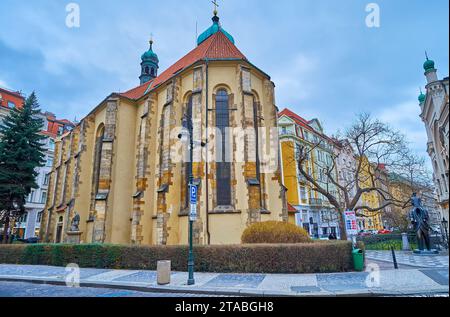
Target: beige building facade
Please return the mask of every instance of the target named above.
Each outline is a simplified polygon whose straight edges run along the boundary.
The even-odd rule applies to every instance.
[[[436,188],[438,198],[438,202],[441,208],[441,218],[447,220],[447,229],[448,231],[449,209],[449,78],[447,77],[441,80],[438,79],[435,63],[427,57],[424,67],[427,84],[426,87],[426,94],[421,93],[419,97],[419,101],[421,109],[421,118],[425,125],[428,138],[427,150],[431,160],[433,168],[433,176]]]
[[[41,238],[46,242],[99,243],[146,245],[179,245],[188,243],[189,202],[187,187],[191,166],[195,184],[199,187],[198,217],[194,224],[194,243],[199,244],[240,244],[242,233],[250,223],[271,220],[287,220],[287,211],[283,204],[283,192],[280,175],[277,122],[278,109],[275,105],[274,85],[269,76],[249,62],[235,45],[233,37],[220,26],[219,19],[215,14],[212,26],[199,37],[197,47],[161,74],[157,74],[158,59],[151,47],[142,57],[141,85],[125,93],[113,93],[102,102],[69,133],[65,134],[56,141],[54,166],[51,174],[48,198],[42,221]],[[180,140],[183,118],[193,118],[194,160],[190,162],[186,140]]]

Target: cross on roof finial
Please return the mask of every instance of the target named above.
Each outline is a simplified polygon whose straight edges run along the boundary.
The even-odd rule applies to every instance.
[[[214,4],[214,14],[216,17],[218,13],[217,9],[219,6],[217,2],[217,0],[212,0],[214,1],[210,1]]]
[[[150,40],[149,41],[151,49],[152,47],[152,45],[154,41],[153,40],[153,33],[151,33],[150,36]]]
[[[429,60],[428,54],[426,50],[425,52],[425,55],[427,60]]]

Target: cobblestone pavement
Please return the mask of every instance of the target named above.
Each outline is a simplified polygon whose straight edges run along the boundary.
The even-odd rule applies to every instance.
[[[366,261],[366,265],[376,264],[380,270],[391,270],[395,268],[393,262],[382,261],[370,259],[367,259]],[[409,270],[414,270],[420,268],[420,267],[409,266],[407,265],[402,264],[398,264],[398,268],[400,269]]]
[[[413,267],[428,268],[449,268],[449,255],[438,255],[426,256],[414,255],[413,252],[395,251],[396,258],[398,263],[401,264]],[[375,260],[393,263],[392,251],[376,251],[366,250],[366,258],[369,260]]]
[[[147,296],[151,297],[156,295],[145,291],[180,293],[200,293],[214,295],[228,294],[258,296],[314,296],[381,295],[404,295],[448,293],[449,278],[448,268],[406,267],[400,263],[400,269],[394,270],[391,263],[380,261],[384,267],[370,265],[379,261],[368,258],[367,263],[367,272],[332,273],[324,274],[239,274],[195,273],[196,284],[192,286],[187,285],[188,272],[173,272],[171,276],[171,284],[163,286],[158,285],[156,279],[156,272],[149,271],[81,269],[79,282],[83,286],[92,288],[85,291],[78,289],[69,289],[63,286],[52,288],[44,287],[42,292],[38,291],[41,285],[35,285],[25,292],[45,296],[58,296],[58,290],[62,291],[61,296],[111,296],[126,297]],[[7,282],[31,282],[62,283],[66,282],[73,272],[59,267],[20,265],[0,265],[0,286]],[[104,288],[117,289],[126,289],[119,291],[105,291]],[[426,262],[421,265],[431,265]]]
[[[140,297],[204,297],[205,295],[192,294],[186,293],[153,293],[123,290],[100,288],[90,288],[86,287],[78,288],[72,288],[64,286],[47,285],[18,282],[4,282],[0,281],[0,297],[72,297],[70,298],[79,297]]]

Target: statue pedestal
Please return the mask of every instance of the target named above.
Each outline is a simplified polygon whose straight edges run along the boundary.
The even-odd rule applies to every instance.
[[[67,232],[67,243],[72,244],[80,244],[80,239],[83,232],[77,231],[70,231],[72,232]]]
[[[413,251],[414,255],[427,256],[435,255],[439,254],[439,251],[435,249],[429,250],[419,250],[417,249]]]

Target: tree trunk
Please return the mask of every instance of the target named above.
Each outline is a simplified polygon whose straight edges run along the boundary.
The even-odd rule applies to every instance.
[[[9,239],[8,238],[8,234],[10,218],[7,216],[5,220],[3,235],[3,239],[2,243],[5,244],[7,244]]]
[[[345,241],[347,240],[347,236],[345,222],[344,211],[342,210],[338,210],[339,216],[340,218],[339,225],[341,237],[341,240]]]

